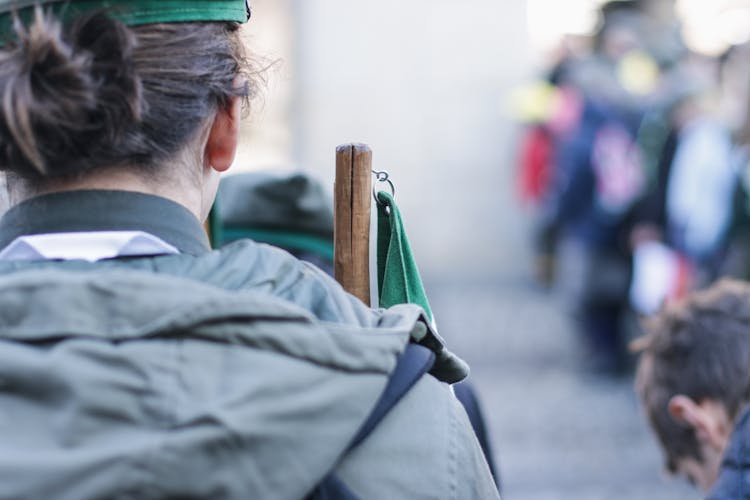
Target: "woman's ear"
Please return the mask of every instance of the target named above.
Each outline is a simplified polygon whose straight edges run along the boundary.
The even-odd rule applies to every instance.
[[[230,168],[234,160],[237,150],[239,139],[239,134],[241,115],[241,99],[237,97],[231,97],[225,106],[217,111],[210,129],[205,149],[205,155],[208,165],[215,170],[219,172],[224,172]]]

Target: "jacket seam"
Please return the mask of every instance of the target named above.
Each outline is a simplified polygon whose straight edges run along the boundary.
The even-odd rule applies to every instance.
[[[458,445],[457,441],[458,431],[457,419],[455,406],[452,406],[450,413],[450,430],[449,434],[448,471],[450,497],[454,500],[458,500],[458,460],[457,453]]]

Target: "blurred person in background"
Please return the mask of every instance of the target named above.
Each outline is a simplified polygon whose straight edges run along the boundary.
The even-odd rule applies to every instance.
[[[644,95],[652,89],[658,72],[647,55],[641,41],[645,38],[642,33],[648,26],[643,16],[631,2],[617,2],[604,7],[602,25],[596,37],[592,54],[571,67],[568,73],[569,86],[578,96],[578,118],[575,125],[559,136],[556,145],[555,174],[545,208],[548,218],[560,229],[563,240],[560,267],[561,288],[570,302],[584,341],[585,359],[594,371],[618,375],[628,366],[624,345],[623,320],[627,308],[630,279],[630,254],[626,243],[629,230],[631,208],[642,192],[645,182],[636,135],[642,117]]]
[[[518,160],[518,185],[519,197],[527,209],[531,210],[534,218],[532,249],[534,253],[534,277],[537,283],[548,288],[554,283],[557,256],[558,230],[554,217],[549,216],[547,205],[552,189],[556,166],[557,145],[561,138],[577,128],[580,115],[580,96],[568,83],[568,71],[580,56],[576,41],[566,38],[561,45],[555,64],[543,79],[535,81],[515,94],[516,115],[524,127],[519,143]]]
[[[699,65],[697,69],[678,76],[683,85],[697,86],[684,93],[671,109],[671,121],[677,134],[676,146],[667,181],[666,198],[666,240],[679,252],[688,258],[702,276],[696,276],[697,283],[709,284],[716,277],[722,255],[723,245],[730,221],[736,178],[732,155],[732,140],[728,128],[715,117],[711,100],[718,84],[710,77],[715,67],[710,62],[705,66]],[[695,83],[708,80],[705,84]]]
[[[675,66],[665,78],[657,108],[661,106],[664,123],[662,149],[646,150],[650,159],[649,188],[638,204],[631,241],[635,256],[635,279],[631,297],[636,308],[641,314],[652,314],[659,309],[663,301],[678,298],[689,290],[705,287],[721,275],[742,276],[743,256],[734,255],[727,261],[728,250],[742,251],[743,216],[739,173],[743,162],[741,149],[735,146],[729,122],[719,113],[721,101],[745,102],[738,95],[723,93],[719,74],[721,60],[687,53]],[[652,138],[659,134],[652,130]]]
[[[647,323],[647,335],[635,342],[635,348],[642,352],[637,373],[636,389],[649,422],[661,445],[667,471],[683,476],[694,485],[707,493],[707,500],[750,500],[750,490],[746,487],[750,476],[750,374],[747,368],[750,363],[750,287],[747,283],[725,280],[706,290],[694,293],[683,300],[668,306]]]
[[[741,279],[750,280],[750,43],[731,47],[722,57],[721,86],[721,116],[732,132],[734,146],[732,159],[737,179],[737,187],[735,194],[730,228],[727,233],[726,254],[719,271],[721,275],[736,277]]]

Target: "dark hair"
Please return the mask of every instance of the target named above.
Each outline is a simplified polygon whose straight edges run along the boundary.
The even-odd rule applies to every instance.
[[[650,422],[666,454],[667,469],[675,473],[678,458],[689,457],[703,461],[693,429],[674,420],[667,409],[673,395],[682,394],[696,401],[712,400],[723,405],[730,419],[735,419],[740,411],[750,400],[750,303],[750,284],[729,280],[722,280],[708,290],[696,293],[683,302],[666,308],[657,316],[645,324],[648,334],[637,342],[635,348],[642,351],[637,377],[636,387]]]
[[[63,22],[36,6],[32,22],[26,27],[17,17],[14,22],[15,37],[0,48],[0,168],[32,181],[79,176],[94,168],[128,166],[151,172],[186,146],[213,112],[234,96],[246,98],[254,94],[256,85],[248,65],[236,22],[202,22],[157,24],[128,27],[100,10]]]

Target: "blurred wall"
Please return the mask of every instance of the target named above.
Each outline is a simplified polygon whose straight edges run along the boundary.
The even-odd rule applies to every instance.
[[[293,0],[295,83],[292,115],[294,160],[332,184],[335,145],[353,141],[369,143],[373,148],[375,168],[389,171],[397,187],[397,200],[405,216],[407,229],[422,271],[430,280],[462,276],[468,279],[495,278],[513,262],[522,270],[521,223],[513,196],[514,144],[515,131],[505,108],[509,91],[530,75],[532,54],[526,35],[525,2],[518,0],[470,0],[463,2],[443,0],[382,0],[375,2],[344,0]]]
[[[261,73],[259,95],[253,101],[242,124],[240,150],[230,174],[248,170],[272,168],[279,169],[294,167],[293,153],[294,147],[293,108],[295,87],[294,59],[295,27],[292,0],[252,0],[253,14],[250,22],[242,26],[242,34],[254,65]]]

